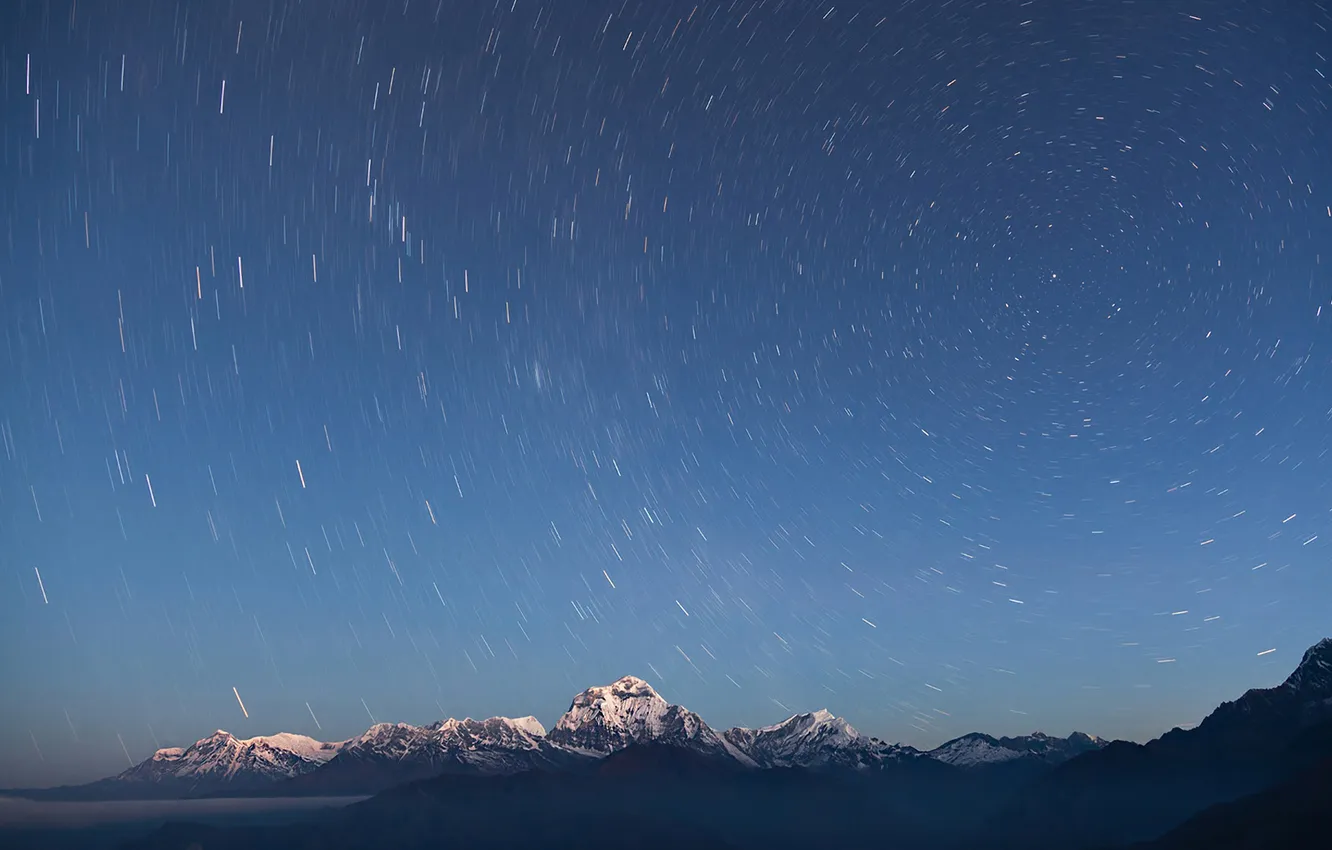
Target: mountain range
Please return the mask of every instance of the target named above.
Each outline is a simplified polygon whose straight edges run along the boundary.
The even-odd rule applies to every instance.
[[[535,717],[445,720],[425,726],[380,722],[355,738],[332,743],[287,733],[241,740],[221,729],[185,748],[163,749],[118,775],[83,785],[8,793],[46,800],[150,799],[254,795],[362,795],[441,774],[508,775],[534,770],[574,770],[631,746],[650,743],[681,748],[746,768],[875,769],[890,763],[932,759],[952,767],[973,768],[1015,762],[1053,766],[1083,751],[1106,745],[1103,740],[1077,732],[1065,739],[1042,734],[1000,739],[973,732],[927,752],[865,736],[843,719],[825,710],[795,715],[780,723],[756,729],[737,727],[718,733],[693,711],[668,702],[643,679],[628,675],[608,685],[589,688],[576,696],[549,734]]]
[[[634,847],[893,847],[897,850],[960,850],[964,848],[1063,850],[1230,850],[1327,846],[1332,809],[1332,638],[1310,647],[1292,674],[1276,687],[1255,689],[1219,706],[1193,729],[1175,729],[1144,745],[1085,736],[996,738],[973,732],[926,752],[865,736],[828,711],[800,714],[767,728],[716,731],[693,712],[669,703],[641,679],[629,677],[581,692],[548,734],[534,718],[447,721],[422,727],[383,723],[348,741],[327,744],[288,734],[242,741],[220,732],[184,749],[161,751],[125,773],[87,786],[25,793],[54,800],[114,796],[351,794],[373,796],[297,824],[256,826],[170,824],[124,846],[132,850],[406,847],[585,847],[592,837]]]

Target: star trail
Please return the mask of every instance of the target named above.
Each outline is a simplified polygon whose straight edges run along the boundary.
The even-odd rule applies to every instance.
[[[974,2],[544,2],[516,0],[13,2],[0,9],[0,330],[0,786],[85,781],[223,728],[242,736],[295,732],[340,741],[377,722],[539,713],[548,725],[581,689],[633,673],[718,725],[760,725],[826,706],[868,734],[925,747],[969,731],[1149,738],[1256,684],[1278,682],[1332,623],[1332,32],[1327,2],[1048,0]]]

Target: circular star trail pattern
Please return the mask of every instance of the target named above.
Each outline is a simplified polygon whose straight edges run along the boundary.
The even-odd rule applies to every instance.
[[[534,713],[549,724],[582,688],[634,673],[719,726],[761,725],[825,705],[869,734],[926,747],[973,729],[1147,738],[1282,674],[1329,628],[1332,449],[1332,152],[1332,13],[1325,2],[729,2],[73,3],[18,1],[2,11],[0,554],[6,578],[0,601],[0,784],[87,780],[223,727],[242,736],[290,731],[336,741],[377,722]]]

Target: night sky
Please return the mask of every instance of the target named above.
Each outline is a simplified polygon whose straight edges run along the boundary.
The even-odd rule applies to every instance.
[[[1332,11],[1325,0],[714,2],[7,0],[0,15],[0,786],[89,780],[222,728],[243,737],[287,731],[340,741],[376,722],[534,714],[550,726],[576,692],[632,672],[719,727],[765,724],[824,705],[868,733],[926,748],[971,730],[1150,738],[1256,686],[1276,684],[1332,625]]]

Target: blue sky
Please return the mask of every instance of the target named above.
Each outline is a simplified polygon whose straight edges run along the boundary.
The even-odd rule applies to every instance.
[[[243,736],[289,731],[340,740],[377,721],[534,714],[550,725],[577,691],[633,672],[717,725],[761,725],[825,705],[870,734],[927,747],[972,730],[1148,738],[1288,673],[1306,647],[1328,633],[1332,388],[1326,250],[1332,231],[1325,9],[1274,12],[1218,1],[1199,20],[1177,3],[965,7],[681,4],[458,4],[322,8],[242,2],[223,7],[44,8],[9,12],[3,55],[5,251],[1,255],[0,552],[11,581],[0,599],[2,785],[88,780],[221,727]]]

